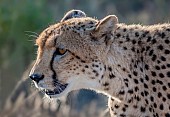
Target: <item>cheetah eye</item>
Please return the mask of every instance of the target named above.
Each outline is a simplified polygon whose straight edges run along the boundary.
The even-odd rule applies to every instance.
[[[57,48],[55,54],[58,55],[63,55],[68,51],[66,49],[62,48]]]

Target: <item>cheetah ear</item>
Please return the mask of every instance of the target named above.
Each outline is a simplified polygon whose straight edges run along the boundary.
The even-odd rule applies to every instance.
[[[86,15],[83,11],[79,10],[72,10],[68,12],[67,12],[65,16],[62,18],[61,22],[65,21],[72,18],[77,18],[86,17]]]
[[[116,30],[118,22],[118,18],[114,15],[111,15],[107,16],[101,20],[99,22],[97,25],[96,29],[95,30],[95,34],[96,32],[99,36],[100,35],[108,33],[112,33],[115,29]]]

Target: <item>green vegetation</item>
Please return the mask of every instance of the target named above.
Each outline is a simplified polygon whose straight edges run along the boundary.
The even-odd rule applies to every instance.
[[[36,34],[29,32],[30,31],[36,32],[38,33],[50,23],[52,19],[52,16],[46,4],[45,0],[43,2],[38,0],[3,0],[5,1],[0,1],[0,72],[0,77],[2,77],[2,82],[1,86],[2,90],[2,96],[3,99],[9,94],[10,90],[14,87],[15,83],[19,80],[26,67],[30,62],[31,60],[35,59],[35,52],[34,43],[35,37],[31,36]],[[3,89],[7,89],[6,90],[5,92]],[[9,91],[8,94],[6,91],[8,91]]]

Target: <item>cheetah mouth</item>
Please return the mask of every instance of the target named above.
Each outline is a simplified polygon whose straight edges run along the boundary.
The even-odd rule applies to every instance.
[[[45,93],[49,96],[58,95],[60,94],[67,88],[68,84],[60,84],[60,86],[55,86],[57,87],[53,90],[47,89],[45,89]]]

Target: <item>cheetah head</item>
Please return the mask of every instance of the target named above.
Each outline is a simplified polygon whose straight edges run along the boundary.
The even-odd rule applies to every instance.
[[[47,95],[53,98],[57,98],[67,94],[71,91],[81,89],[83,88],[88,89],[100,89],[100,85],[99,80],[104,73],[104,62],[106,58],[108,52],[113,39],[114,31],[116,28],[116,24],[118,23],[118,19],[114,15],[110,15],[101,20],[97,20],[86,16],[84,12],[77,10],[73,10],[68,12],[60,22],[49,27],[42,32],[36,40],[36,44],[38,45],[37,58],[35,63],[30,73],[30,77],[34,82],[37,88],[41,90]]]

